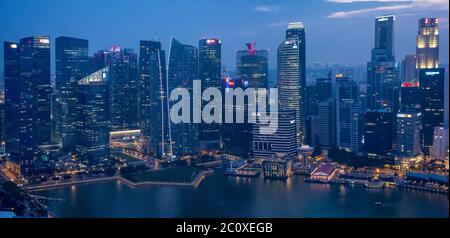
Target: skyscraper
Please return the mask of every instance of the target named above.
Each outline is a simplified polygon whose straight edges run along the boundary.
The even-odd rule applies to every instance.
[[[437,68],[435,69],[421,69],[419,72],[419,76],[421,92],[421,100],[422,122],[422,144],[424,147],[424,151],[427,155],[429,148],[433,143],[433,137],[434,127],[443,127],[444,113],[444,80],[445,68]]]
[[[108,73],[108,68],[104,68],[89,75],[78,81],[77,90],[77,111],[78,119],[76,120],[77,136],[76,150],[80,159],[86,162],[90,165],[97,165],[103,160],[108,159],[110,150],[109,143],[110,122],[109,103],[110,95],[109,97]]]
[[[417,80],[416,59],[416,56],[414,55],[406,55],[401,64],[401,78],[402,82],[403,82],[407,81],[412,82]]]
[[[418,34],[416,40],[416,69],[428,69],[435,68],[439,67],[439,30],[438,32],[439,18],[420,18],[418,24]]]
[[[337,136],[337,146],[342,149],[356,153],[361,152],[362,126],[361,124],[362,120],[362,115],[360,97],[360,91],[359,84],[353,80],[346,78],[336,78],[336,112],[337,126],[336,130]]]
[[[420,153],[421,144],[420,140],[421,120],[421,113],[416,110],[412,109],[402,109],[397,115],[397,125],[395,149],[396,155],[400,157],[414,157]]]
[[[367,63],[367,108],[372,110],[385,109],[392,111],[398,110],[398,97],[400,88],[399,69],[398,62],[395,61],[394,50],[394,30],[395,16],[391,15],[377,17],[375,20],[375,45],[371,53],[371,61]]]
[[[168,65],[168,92],[176,88],[186,88],[191,96],[192,94],[193,80],[199,80],[198,67],[198,49],[193,46],[182,44],[174,38],[172,38]],[[173,155],[179,157],[196,153],[199,149],[198,138],[198,128],[197,124],[193,123],[193,116],[191,113],[190,118],[190,123],[183,122],[176,124],[171,122],[171,131]],[[173,101],[168,103],[172,105]]]
[[[364,151],[370,156],[376,158],[381,158],[392,152],[393,133],[392,118],[392,114],[390,111],[382,110],[374,110],[376,111],[369,110],[364,113]]]
[[[202,87],[202,92],[207,88],[211,87],[216,88],[220,90],[221,86],[221,40],[214,38],[204,38],[199,41],[199,76],[201,81]],[[220,125],[216,123],[206,124],[208,123],[201,123],[199,131],[199,138],[200,148],[208,150],[219,149],[221,146],[221,137],[220,133],[221,129]],[[202,103],[202,108],[204,106]]]
[[[236,78],[233,82],[233,86],[225,87],[225,93],[233,88],[241,88],[245,90],[249,88],[254,89],[256,97],[266,97],[267,94],[258,93],[258,89],[268,89],[268,50],[257,50],[254,43],[247,43],[247,49],[236,51]],[[252,125],[248,121],[248,108],[256,105],[250,105],[249,102],[244,102],[244,105],[225,105],[225,110],[229,110],[233,113],[238,110],[242,110],[244,114],[244,123],[227,123],[223,124],[222,133],[222,137],[223,149],[225,153],[237,155],[246,158],[250,155],[252,144]],[[227,76],[224,81],[228,80]]]
[[[419,84],[419,82],[403,82],[401,86],[400,101],[400,106],[401,110],[408,109],[413,109],[420,110],[421,100],[421,90]]]
[[[433,144],[430,150],[430,156],[432,159],[445,160],[448,155],[449,145],[449,132],[447,127],[435,127],[434,129]]]
[[[77,99],[76,91],[78,81],[89,73],[88,56],[88,40],[66,37],[56,37],[55,47],[56,51],[55,56],[56,61],[55,68],[56,77],[54,95],[52,102],[57,104],[55,106],[56,111],[52,111],[52,119],[56,121],[56,133],[53,134],[57,136],[53,142],[61,143],[63,147],[66,151],[74,152],[76,143],[76,131],[75,124],[77,117],[77,109],[76,111]]]
[[[6,106],[7,110],[6,115],[7,126],[6,133],[7,138],[6,143],[6,149],[12,159],[21,164],[21,172],[23,176],[27,176],[32,175],[34,155],[39,145],[49,144],[51,141],[51,132],[50,97],[51,93],[50,64],[50,40],[48,36],[39,36],[35,37],[22,38],[19,44],[9,42],[5,42],[5,74]]]
[[[114,45],[106,56],[106,64],[109,69],[109,84],[111,88],[110,93],[112,131],[128,130],[137,128],[138,100],[137,64],[137,56],[132,49],[123,49]]]
[[[330,149],[336,145],[336,117],[335,98],[328,98],[330,99],[319,102],[318,109],[318,117],[319,123],[318,121],[319,139],[319,145],[323,148]]]
[[[168,120],[167,113],[167,106],[166,69],[165,52],[162,48],[160,41],[152,41],[142,40],[140,43],[139,68],[140,78],[140,111],[139,115],[141,132],[144,152],[153,154],[159,156],[166,156],[168,152],[167,150],[168,136],[168,128],[167,124]]]
[[[294,23],[289,23],[285,39],[279,46],[277,52],[277,78],[280,98],[279,101],[281,109],[288,110],[292,110],[297,113],[296,128],[297,145],[299,146],[303,140],[302,123],[305,117],[306,110],[305,103],[306,79],[306,66],[305,37],[305,29],[302,22],[292,22]]]
[[[20,63],[19,48],[19,44],[11,42],[4,42],[4,69],[5,91],[5,152],[10,155],[11,158],[15,160],[20,158],[21,148],[20,149],[21,133],[21,112],[20,108],[21,98]]]
[[[385,15],[383,16],[379,16],[375,18],[375,49],[382,49],[386,50],[386,53],[389,57],[394,58],[395,52],[394,48],[395,16],[393,15]]]
[[[296,132],[296,113],[293,111],[287,111],[282,110],[272,113],[277,113],[278,121],[278,127],[276,132],[272,134],[263,134],[259,133],[260,128],[268,125],[257,122],[252,124],[252,154],[253,158],[263,158],[267,159],[271,158],[276,154],[282,154],[286,157],[291,158],[295,158],[297,151],[297,146],[295,134]]]
[[[50,38],[47,36],[40,36],[36,37],[31,37],[20,39],[20,71],[23,97],[22,101],[24,113],[24,117],[27,123],[31,123],[32,128],[31,132],[32,136],[31,140],[34,146],[42,145],[51,143],[51,116],[50,109],[51,89],[50,62]]]

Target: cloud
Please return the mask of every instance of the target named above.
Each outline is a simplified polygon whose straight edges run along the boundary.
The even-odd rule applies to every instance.
[[[287,26],[289,22],[290,21],[279,21],[281,22],[276,22],[268,23],[267,26],[272,27]]]
[[[389,5],[356,9],[357,10],[340,11],[334,12],[327,16],[327,18],[347,18],[375,12],[396,12],[406,10],[412,12],[416,12],[426,10],[448,10],[448,4],[447,0],[327,0],[328,2],[344,4],[363,3],[375,2],[389,4]]]
[[[262,5],[258,6],[257,6],[253,8],[254,11],[263,12],[277,12],[281,9],[279,8],[281,7],[277,6]]]

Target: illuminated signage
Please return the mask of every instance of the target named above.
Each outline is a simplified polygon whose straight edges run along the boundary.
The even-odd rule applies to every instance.
[[[401,86],[404,87],[418,87],[420,86],[419,83],[420,82],[403,82]]]
[[[430,72],[425,72],[426,77],[427,76],[431,76],[438,75],[441,73],[438,71],[428,71]]]
[[[218,40],[216,39],[207,39],[206,42],[208,44],[214,44],[218,43]]]
[[[12,44],[11,43],[10,48],[12,48],[16,49],[18,47],[17,44]]]
[[[50,43],[49,39],[45,38],[41,38],[40,40],[39,38],[39,43],[45,44],[49,44]]]

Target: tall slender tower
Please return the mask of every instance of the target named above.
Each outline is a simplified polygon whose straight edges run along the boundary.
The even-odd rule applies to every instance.
[[[7,42],[5,44],[5,83],[7,108],[16,107],[16,109],[6,113],[6,119],[7,123],[14,123],[6,130],[7,137],[12,136],[6,140],[7,153],[9,153],[12,159],[21,164],[21,174],[26,177],[33,174],[33,162],[35,153],[39,145],[43,145],[51,143],[51,120],[50,109],[51,101],[50,56],[50,38],[47,36],[37,36],[33,37],[22,38],[19,44]]]
[[[140,43],[139,69],[140,75],[140,125],[144,152],[163,157],[167,155],[168,132],[168,128],[167,124],[168,120],[167,114],[166,69],[165,51],[162,48],[161,42],[150,40],[151,41],[143,40]]]
[[[171,42],[168,65],[168,92],[176,88],[183,88],[188,90],[191,96],[192,92],[193,80],[197,80],[199,76],[198,73],[198,51],[197,47],[192,46],[181,43],[172,37]],[[173,142],[171,145],[175,158],[191,154],[198,152],[198,128],[197,124],[193,123],[193,115],[191,115],[190,122],[192,123],[180,123],[176,124],[169,122],[171,125],[169,133],[169,138]]]
[[[55,56],[56,63],[55,68],[56,77],[53,103],[55,103],[55,111],[52,111],[52,119],[56,121],[56,132],[52,134],[57,136],[53,141],[61,144],[66,151],[75,152],[76,132],[75,124],[77,116],[77,112],[76,108],[77,102],[76,90],[78,81],[89,73],[88,56],[88,40],[66,37],[56,37],[55,47],[56,51]]]
[[[202,85],[202,92],[207,88],[214,87],[220,90],[221,70],[221,40],[214,38],[204,38],[199,41],[199,75]],[[199,137],[200,149],[213,150],[221,148],[221,144],[220,125],[216,123],[207,124],[203,122],[200,126]]]
[[[386,109],[392,111],[396,111],[398,108],[398,96],[400,88],[399,69],[398,62],[395,61],[394,48],[394,30],[395,16],[391,15],[375,17],[375,45],[372,50],[371,61],[367,63],[367,108],[371,110]]]
[[[416,40],[417,45],[416,46],[416,69],[426,69],[435,68],[439,67],[439,33],[438,29],[439,19],[437,18],[420,18],[418,26],[418,34]]]
[[[111,116],[112,130],[114,131],[136,129],[138,124],[137,119],[138,103],[137,64],[137,56],[132,49],[122,49],[117,46],[113,46],[110,50],[108,54],[106,54],[106,64],[109,68],[109,84],[111,88],[110,96],[111,110]]]
[[[288,24],[288,27],[285,40],[279,45],[277,52],[277,77],[280,99],[280,109],[287,110],[292,110],[296,112],[296,129],[297,145],[300,146],[303,136],[302,122],[303,123],[306,111],[305,97],[306,81],[306,76],[305,72],[306,68],[305,35],[305,30],[303,22],[293,22]]]

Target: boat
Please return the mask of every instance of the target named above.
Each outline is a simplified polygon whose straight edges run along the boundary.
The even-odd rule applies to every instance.
[[[381,203],[383,202],[378,201],[374,202],[374,205],[378,206],[382,206],[385,204]]]

